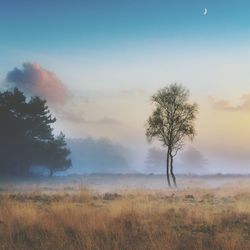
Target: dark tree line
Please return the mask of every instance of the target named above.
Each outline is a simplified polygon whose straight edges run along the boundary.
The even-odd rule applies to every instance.
[[[47,167],[51,176],[56,171],[60,171],[65,170],[71,166],[71,161],[69,157],[70,153],[66,146],[65,137],[62,133],[56,137],[53,134],[52,124],[55,123],[56,119],[52,117],[45,100],[43,100],[38,97],[32,97],[28,100],[22,92],[16,88],[12,91],[0,92],[0,173],[3,175],[15,175],[20,176],[29,175],[34,167],[39,166]]]

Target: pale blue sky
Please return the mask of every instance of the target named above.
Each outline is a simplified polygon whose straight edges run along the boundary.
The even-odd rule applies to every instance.
[[[75,123],[58,119],[58,126],[70,136],[84,136],[88,135],[105,136],[117,141],[143,148],[146,144],[143,125],[151,109],[149,99],[150,95],[160,87],[175,81],[183,83],[192,93],[191,98],[200,104],[200,115],[197,122],[198,134],[195,144],[216,159],[213,149],[217,146],[221,149],[231,142],[230,138],[233,138],[235,146],[247,152],[250,133],[247,129],[250,125],[246,108],[240,113],[225,111],[225,107],[218,111],[212,107],[211,100],[225,100],[233,104],[241,101],[241,96],[250,93],[250,14],[250,1],[244,0],[189,0],[164,0],[129,0],[123,1],[81,0],[0,0],[0,80],[4,80],[7,73],[15,67],[21,68],[23,62],[35,62],[56,75],[72,93],[73,99],[69,105],[68,110],[77,109],[86,119],[98,121],[108,117],[120,122],[111,124]],[[208,16],[203,16],[204,8],[208,8]],[[221,150],[221,155],[226,155],[228,151]],[[231,128],[223,129],[229,123]]]
[[[157,82],[168,81],[180,81],[191,85],[193,78],[187,79],[184,72],[178,70],[179,64],[181,69],[187,65],[187,70],[193,71],[199,65],[198,70],[206,77],[206,73],[200,66],[209,67],[212,71],[214,66],[228,60],[245,62],[249,57],[250,28],[249,1],[217,1],[213,0],[169,1],[157,1],[153,0],[139,1],[132,0],[122,1],[80,1],[58,0],[50,1],[14,0],[0,1],[0,49],[1,53],[0,66],[0,76],[4,76],[6,71],[26,61],[37,62],[58,74],[66,84],[78,90],[81,85],[99,88],[103,86],[112,88],[118,85],[122,88],[130,87],[135,84],[151,87],[153,79]],[[118,73],[118,77],[110,77],[106,67],[115,68]],[[123,73],[128,71],[135,81],[124,79]],[[147,76],[142,77],[143,72],[149,72],[150,67],[152,71],[151,77]],[[207,90],[206,84],[214,85],[206,79],[203,90]],[[205,6],[208,10],[208,15],[203,17],[203,13]],[[97,76],[91,80],[89,74]],[[195,79],[192,85],[197,86]],[[178,71],[179,77],[173,72]],[[207,76],[211,74],[207,69]],[[161,72],[166,72],[167,77]],[[102,79],[98,79],[98,73]]]

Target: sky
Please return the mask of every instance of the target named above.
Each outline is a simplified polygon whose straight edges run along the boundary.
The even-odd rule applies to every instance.
[[[142,170],[148,145],[145,136],[144,124],[152,109],[150,97],[157,89],[174,82],[181,83],[191,91],[190,100],[199,103],[199,114],[196,124],[197,136],[192,145],[202,153],[207,160],[207,172],[237,173],[250,173],[250,73],[250,26],[250,1],[214,0],[166,1],[150,0],[103,1],[99,0],[52,0],[0,0],[0,72],[1,90],[18,85],[29,95],[38,95],[47,99],[51,109],[58,119],[55,131],[64,131],[68,137],[75,138],[91,136],[96,138],[105,137],[132,148],[136,153],[138,170]],[[208,14],[203,16],[204,8],[208,8]]]

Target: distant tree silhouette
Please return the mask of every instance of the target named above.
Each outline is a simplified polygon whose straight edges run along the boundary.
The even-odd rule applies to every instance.
[[[195,103],[191,104],[188,103],[189,91],[181,85],[177,84],[172,84],[159,90],[156,94],[152,96],[152,102],[154,103],[155,107],[152,114],[147,121],[146,126],[146,135],[150,143],[153,138],[157,138],[161,142],[163,146],[167,147],[166,172],[167,177],[168,185],[171,186],[170,178],[170,174],[171,174],[175,187],[176,185],[176,180],[175,176],[173,172],[173,160],[179,150],[183,147],[184,143],[184,139],[187,137],[193,139],[195,132],[194,125],[194,121],[196,117],[197,110],[197,106]]]
[[[160,148],[153,147],[151,148],[149,148],[147,154],[145,162],[146,166],[147,169],[145,170],[150,171],[157,172],[161,172],[162,168],[163,165],[164,167],[165,161],[165,154],[164,150],[158,149]]]
[[[186,171],[189,170],[189,173],[194,172],[198,173],[202,173],[205,169],[205,165],[207,164],[208,160],[204,157],[202,153],[195,148],[190,146],[181,154],[181,155],[180,159],[183,165],[184,166],[186,167]]]
[[[201,174],[205,172],[203,171],[206,171],[205,165],[206,165],[208,161],[204,156],[202,153],[192,146],[189,146],[189,147],[179,154],[179,158],[176,162],[176,167],[178,167],[179,171],[179,173],[194,174]],[[165,151],[160,148],[154,147],[152,147],[148,149],[148,150],[145,162],[147,172],[156,173],[162,173],[162,167],[165,165],[166,161],[166,155]]]
[[[81,173],[101,173],[105,174],[110,173],[125,173],[131,170],[130,165],[133,160],[133,153],[127,148],[119,144],[114,143],[110,140],[105,138],[97,139],[89,137],[83,139],[68,139],[67,142],[71,150],[71,158],[74,165],[74,171]]]
[[[69,152],[65,148],[66,144],[63,145],[64,137],[54,138],[51,125],[57,120],[51,116],[51,115],[45,100],[42,100],[38,97],[32,97],[28,102],[22,92],[16,88],[12,91],[0,92],[0,162],[0,173],[11,175],[28,175],[33,166],[42,165],[51,168],[52,164],[56,170],[63,170],[69,166],[68,159]],[[46,159],[51,156],[48,153],[58,152],[60,152],[60,157],[58,156],[58,161],[55,160],[53,164]],[[54,151],[48,150],[52,143]],[[59,159],[64,157],[65,161],[63,165],[61,159]]]

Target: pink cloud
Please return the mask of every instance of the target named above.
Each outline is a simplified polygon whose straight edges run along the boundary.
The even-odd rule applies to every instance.
[[[21,69],[15,68],[7,74],[6,80],[22,90],[23,91],[28,94],[38,96],[45,99],[52,104],[61,104],[65,103],[68,99],[70,95],[70,93],[63,83],[59,80],[55,74],[43,68],[37,63],[23,63],[23,68]]]

